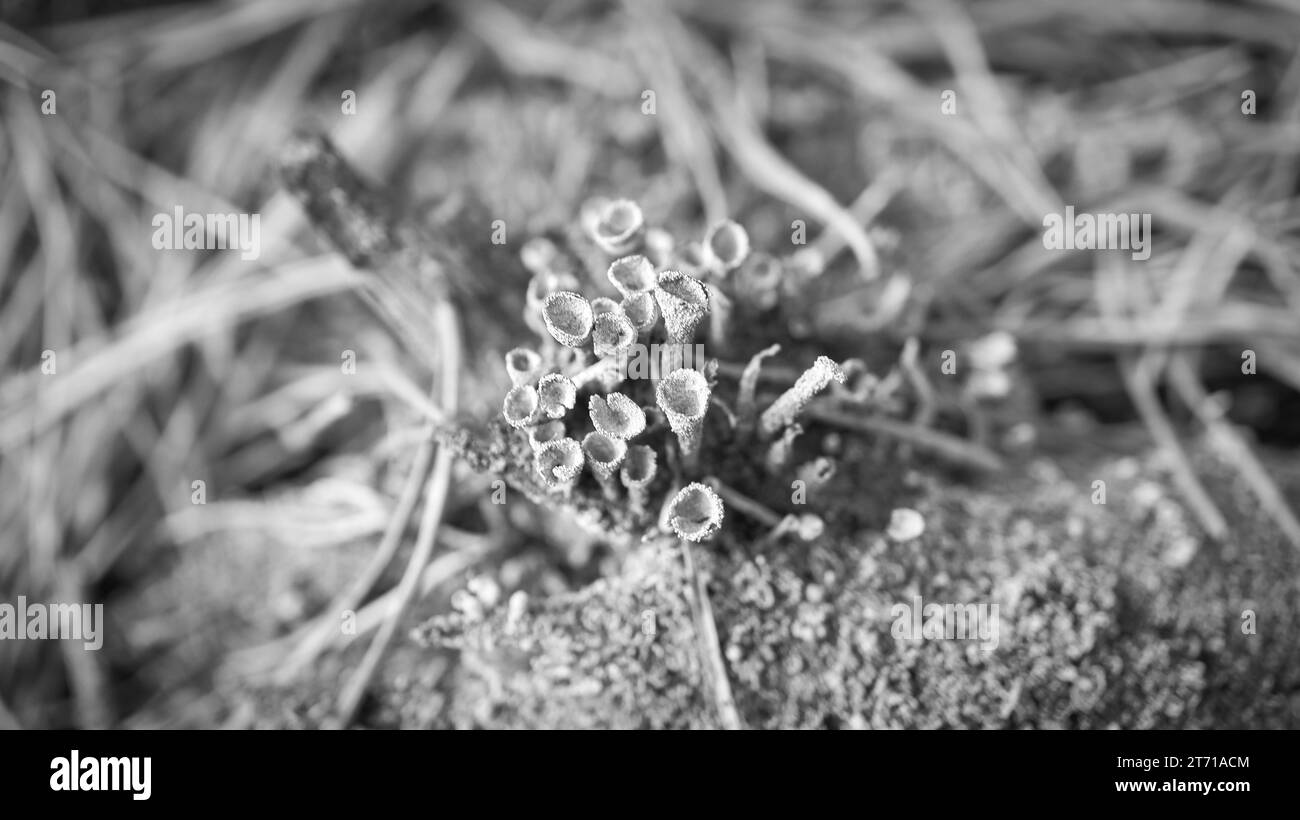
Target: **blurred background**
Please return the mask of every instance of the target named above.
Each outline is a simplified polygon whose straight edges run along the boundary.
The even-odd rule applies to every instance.
[[[1158,447],[1200,532],[1224,536],[1224,514],[1249,500],[1288,545],[1300,544],[1293,508],[1300,479],[1300,207],[1300,6],[1292,2],[1184,0],[830,2],[454,2],[329,0],[80,2],[0,0],[0,600],[102,601],[108,622],[103,651],[89,654],[54,641],[0,641],[0,727],[317,725],[360,653],[326,651],[320,624],[335,625],[331,603],[369,572],[424,432],[428,385],[445,365],[459,372],[459,413],[482,418],[500,411],[502,353],[523,339],[524,238],[571,223],[588,196],[631,196],[653,223],[692,229],[727,215],[745,224],[756,246],[786,247],[796,219],[836,274],[799,330],[838,351],[897,350],[914,337],[928,358],[999,330],[1017,342],[1015,381],[995,413],[998,434],[1047,418],[1075,434],[1060,449]],[[293,132],[304,126],[326,133],[392,209],[463,252],[469,266],[449,273],[483,308],[466,314],[460,362],[420,358],[387,333],[359,297],[360,279],[312,226],[275,171]],[[487,567],[508,586],[550,593],[579,588],[601,574],[599,547],[557,532],[545,509],[487,504],[491,477],[457,467],[418,610],[440,612],[464,577]],[[1044,251],[1041,220],[1071,205],[1079,211],[1152,213],[1152,257]],[[153,249],[151,219],[180,206],[190,213],[260,213],[261,254]],[[374,632],[411,548],[404,536],[357,605],[362,633]],[[399,635],[384,666],[388,679],[436,681],[453,661],[410,647]],[[1226,493],[1205,486],[1197,456],[1207,446],[1233,477]],[[418,725],[438,725],[439,701],[422,700]],[[883,276],[866,282],[864,253],[875,254]],[[489,240],[498,219],[510,234],[504,247]],[[374,725],[413,722],[367,714]]]

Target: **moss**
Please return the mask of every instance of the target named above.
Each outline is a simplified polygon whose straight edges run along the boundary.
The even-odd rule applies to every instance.
[[[938,728],[942,727],[1075,728],[1275,727],[1297,725],[1295,638],[1300,628],[1293,578],[1298,560],[1278,534],[1256,521],[1247,503],[1237,521],[1239,537],[1232,545],[1201,544],[1188,563],[1182,541],[1191,524],[1152,460],[1106,457],[1061,467],[1045,459],[1021,465],[1008,483],[978,487],[937,478],[921,478],[909,503],[926,518],[923,536],[900,545],[881,535],[887,515],[871,527],[805,545],[785,541],[752,554],[728,541],[696,553],[700,571],[706,573],[723,655],[739,712],[750,727]],[[501,614],[471,626],[444,620],[422,632],[424,639],[473,651],[476,659],[459,670],[466,685],[454,687],[450,710],[457,725],[528,726],[712,726],[717,718],[703,687],[684,579],[671,546],[656,545],[628,563],[628,569],[577,594],[543,602],[521,636],[506,638]],[[1002,627],[999,645],[987,653],[968,640],[902,642],[891,637],[891,607],[916,595],[931,601],[999,603]],[[660,632],[650,641],[638,631],[638,612],[649,607],[659,613]],[[1099,476],[1108,480],[1108,505],[1092,504],[1090,482]],[[1249,607],[1258,614],[1258,635],[1242,635],[1240,614]],[[836,478],[827,489],[847,497],[862,487]]]
[[[715,722],[705,700],[690,603],[683,593],[688,587],[675,545],[663,541],[642,546],[627,561],[619,578],[599,580],[578,593],[550,597],[512,620],[508,606],[497,607],[478,618],[456,614],[436,617],[416,630],[415,639],[427,645],[459,649],[462,658],[444,720],[456,727],[569,728],[607,727],[628,728],[711,727]]]

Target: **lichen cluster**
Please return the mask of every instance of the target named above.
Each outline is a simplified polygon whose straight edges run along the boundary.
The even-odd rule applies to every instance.
[[[1185,568],[1183,527],[1143,524],[1145,491],[1119,491],[1106,508],[1078,489],[1097,475],[1120,476],[1105,459],[1080,468],[1072,480],[1032,464],[996,493],[909,470],[911,457],[838,432],[819,431],[820,455],[795,445],[803,430],[835,415],[926,417],[913,343],[904,346],[898,369],[877,379],[860,360],[817,358],[804,373],[760,371],[779,348],[756,332],[744,333],[748,365],[717,367],[711,359],[633,380],[614,364],[624,344],[687,343],[734,330],[714,312],[727,303],[733,317],[788,316],[791,266],[750,250],[739,226],[729,222],[680,247],[663,230],[638,229],[635,207],[623,201],[589,209],[576,236],[529,242],[523,257],[533,275],[526,318],[542,341],[506,356],[512,387],[490,447],[459,446],[477,468],[497,473],[550,507],[568,509],[606,536],[627,533],[617,572],[579,590],[532,600],[516,591],[507,603],[465,603],[419,627],[420,644],[459,650],[461,660],[440,720],[459,726],[726,726],[711,680],[707,643],[727,678],[734,707],[747,727],[1166,727],[1264,723],[1295,711],[1289,684],[1265,685],[1266,699],[1256,708],[1229,672],[1284,669],[1294,617],[1257,636],[1241,634],[1234,617],[1249,606],[1276,609],[1285,593],[1262,576],[1216,592],[1177,580],[1188,570],[1210,578],[1220,571],[1207,557]],[[1002,641],[988,652],[967,641],[903,641],[891,633],[892,606],[913,599],[993,602],[1001,607]],[[971,371],[995,387],[1015,350],[992,336],[971,347]],[[817,501],[804,508],[778,506],[778,492],[800,480]],[[760,401],[762,379],[794,385],[771,401]],[[705,631],[698,612],[702,601],[711,607],[712,628]],[[965,388],[981,402],[1003,391]],[[1273,532],[1260,540],[1288,556]],[[713,541],[708,549],[681,549],[697,540]]]
[[[525,322],[539,337],[537,345],[516,347],[505,355],[505,367],[512,385],[504,397],[501,415],[534,474],[525,480],[520,469],[502,470],[534,498],[571,507],[593,526],[641,534],[655,527],[692,542],[708,541],[719,533],[727,510],[724,500],[706,479],[717,463],[712,454],[737,446],[754,452],[773,469],[785,469],[791,442],[801,431],[795,420],[812,397],[846,376],[835,362],[822,355],[788,390],[760,412],[754,407],[758,370],[772,348],[757,353],[730,399],[719,395],[717,361],[706,354],[714,340],[726,339],[735,306],[758,313],[773,308],[786,281],[786,265],[773,256],[752,251],[746,229],[729,219],[710,226],[699,241],[680,242],[663,228],[647,227],[640,206],[629,200],[595,199],[584,205],[576,228],[560,236],[531,238],[521,249],[521,260],[532,276],[526,292]]]

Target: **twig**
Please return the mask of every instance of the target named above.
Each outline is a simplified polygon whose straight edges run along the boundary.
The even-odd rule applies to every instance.
[[[108,728],[113,717],[108,694],[109,688],[106,674],[95,653],[86,650],[81,641],[65,639],[59,642],[70,679],[78,713],[78,724],[81,728],[92,729]],[[78,567],[72,563],[62,563],[58,569],[56,582],[60,599],[66,601],[84,601],[86,590]],[[101,636],[107,625],[101,621],[97,626]]]
[[[339,719],[344,726],[352,722],[362,698],[407,608],[417,592],[421,575],[432,553],[449,486],[454,454],[449,446],[441,445],[438,450],[415,548],[398,588],[397,598],[390,609],[389,616],[363,658],[361,666],[350,680],[339,700]],[[442,337],[442,366],[439,370],[441,404],[448,414],[454,414],[458,399],[460,358],[459,322],[454,308],[444,300],[436,306],[434,322]]]
[[[896,195],[906,188],[906,176],[898,166],[890,166],[879,173],[851,204],[848,209],[853,218],[866,227],[871,225]],[[818,251],[827,264],[847,245],[842,234],[834,230],[828,229],[822,231],[810,246]]]
[[[745,728],[735,705],[728,678],[705,581],[694,565],[690,542],[681,541],[686,571],[693,583],[693,596],[696,606],[695,612],[698,630],[697,639],[705,663],[706,677],[711,681],[714,700],[723,729],[738,730]]]
[[[955,78],[966,98],[965,107],[977,125],[991,138],[988,144],[991,152],[1003,156],[1043,200],[1048,201],[1057,197],[1037,158],[1011,114],[1007,103],[992,72],[980,34],[963,6],[948,0],[923,0],[919,8],[935,32],[941,47],[953,67]]]
[[[639,25],[633,26],[631,56],[637,62],[640,73],[658,92],[659,103],[666,110],[656,118],[665,150],[675,163],[686,167],[691,175],[704,205],[707,221],[711,222],[728,217],[726,194],[718,168],[713,142],[708,135],[708,123],[691,96],[678,68],[679,62],[671,59],[662,59],[662,55],[669,52],[676,33],[668,24],[668,13],[661,8],[652,8],[650,3],[625,0],[624,5],[628,13],[637,19]]]
[[[1292,545],[1300,549],[1300,524],[1286,499],[1243,437],[1228,423],[1210,409],[1210,400],[1186,356],[1177,356],[1171,361],[1169,371],[1170,382],[1183,400],[1207,429],[1212,446],[1225,459],[1231,463],[1254,492],[1261,506],[1277,524]]]
[[[426,428],[427,436],[417,451],[407,479],[381,539],[379,547],[362,573],[347,590],[338,596],[324,612],[308,634],[283,663],[277,673],[279,683],[286,683],[313,662],[338,633],[338,613],[357,609],[395,555],[431,470],[435,446],[430,428]]]
[[[916,395],[917,404],[912,421],[918,427],[924,428],[932,425],[936,410],[936,393],[928,378],[918,364],[919,340],[914,336],[908,338],[904,345],[900,358],[900,366],[909,383]]]
[[[729,507],[733,508],[770,527],[775,527],[781,522],[782,517],[759,502],[739,492],[723,482],[715,476],[708,476],[703,481],[713,488]]]
[[[436,361],[439,354],[438,328],[431,327],[427,306],[450,296],[448,270],[468,270],[466,259],[452,242],[434,242],[415,226],[391,215],[385,203],[356,172],[325,136],[309,133],[296,134],[280,158],[281,174],[288,189],[298,197],[315,227],[357,268],[367,272],[365,295],[377,312],[423,363]]]
[[[523,18],[502,4],[483,0],[453,4],[466,29],[480,39],[509,72],[520,75],[561,81],[600,95],[616,98],[636,92],[637,77],[624,61],[610,56],[586,42],[569,43],[537,20]]]
[[[419,596],[427,595],[436,587],[469,568],[494,550],[495,544],[489,536],[466,532],[444,526],[439,528],[437,542],[444,552],[429,562],[420,579]],[[287,653],[293,652],[317,626],[316,622],[309,622],[293,632],[257,645],[236,650],[222,663],[223,669],[242,679],[261,675]],[[344,635],[335,621],[331,641],[355,641],[377,630],[387,617],[398,589],[392,588],[371,600],[355,611],[355,633]]]
[[[342,727],[351,724],[369,685],[381,662],[411,601],[415,598],[425,566],[432,554],[437,529],[443,512],[454,456],[449,447],[441,446],[438,452],[426,499],[426,504],[413,554],[389,607],[386,619],[369,647],[359,667],[348,682],[339,698],[338,719]]]
[[[646,25],[660,31],[668,52],[677,51],[675,63],[692,66],[693,78],[706,94],[713,115],[708,119],[716,132],[720,143],[733,158],[741,171],[756,187],[802,210],[840,234],[858,263],[860,276],[869,281],[879,278],[879,261],[873,242],[859,222],[827,189],[809,177],[779,152],[765,136],[749,102],[739,91],[720,57],[709,43],[685,26],[675,13],[662,12],[645,16]],[[660,60],[655,63],[662,66],[672,65],[674,60]],[[647,4],[627,2],[629,8],[640,8]]]
[[[858,263],[860,276],[869,281],[877,279],[880,273],[879,260],[873,242],[851,213],[823,187],[807,177],[776,150],[764,136],[742,100],[728,97],[725,91],[714,95],[716,109],[714,121],[720,132],[721,140],[740,168],[757,187],[795,207],[800,208],[840,233]]]
[[[1149,351],[1137,358],[1125,357],[1121,360],[1121,369],[1127,389],[1140,415],[1156,442],[1166,453],[1170,460],[1175,482],[1184,496],[1191,510],[1207,533],[1217,541],[1227,537],[1227,522],[1196,476],[1169,420],[1160,406],[1155,390],[1155,373],[1160,368],[1156,353]]]
[[[935,429],[922,427],[915,424],[877,416],[853,416],[819,406],[813,406],[807,409],[807,417],[829,425],[852,431],[893,437],[963,466],[997,473],[1004,468],[1003,460],[988,448]]]
[[[139,314],[127,321],[113,337],[98,335],[75,344],[67,357],[75,363],[66,376],[51,384],[36,367],[4,385],[0,399],[0,451],[24,439],[42,433],[100,393],[113,388],[174,353],[179,348],[249,320],[274,313],[307,301],[355,288],[360,283],[354,273],[327,259],[313,258],[280,267],[275,275],[209,285],[177,300]]]
[[[1121,350],[1127,348],[1153,346],[1198,346],[1220,343],[1236,343],[1242,338],[1268,338],[1294,345],[1300,338],[1294,312],[1288,308],[1271,308],[1225,300],[1211,311],[1188,312],[1185,322],[1174,327],[1154,327],[1144,318],[1131,319],[1091,317],[1065,320],[1030,320],[1014,324],[994,323],[995,328],[1009,330],[1020,340],[1070,348],[1104,350]],[[936,335],[961,335],[955,327],[938,325],[930,329]]]
[[[370,269],[367,292],[380,313],[423,362],[439,362],[436,379],[440,409],[449,417],[454,416],[458,400],[461,355],[459,318],[449,299],[449,270],[466,270],[465,261],[454,242],[434,243],[412,224],[397,220],[324,136],[300,133],[281,157],[281,172],[289,189],[299,198],[314,224],[356,266]],[[343,726],[351,723],[407,608],[418,593],[422,574],[431,556],[446,500],[454,456],[450,447],[438,447],[415,548],[391,604],[386,619],[338,700],[338,718]],[[395,552],[397,537],[383,546],[374,564],[384,559],[384,551]]]

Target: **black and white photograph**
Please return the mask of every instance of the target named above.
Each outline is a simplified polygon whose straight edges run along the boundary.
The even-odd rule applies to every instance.
[[[128,730],[966,730],[1271,730],[1300,728],[1300,9],[1295,0],[449,0],[0,0],[0,729],[119,732]],[[1251,759],[1233,744],[1201,734],[1204,751],[1111,754],[1096,791],[1191,791],[1226,807],[1252,786]],[[148,771],[63,742],[42,791],[122,789],[149,800]]]

